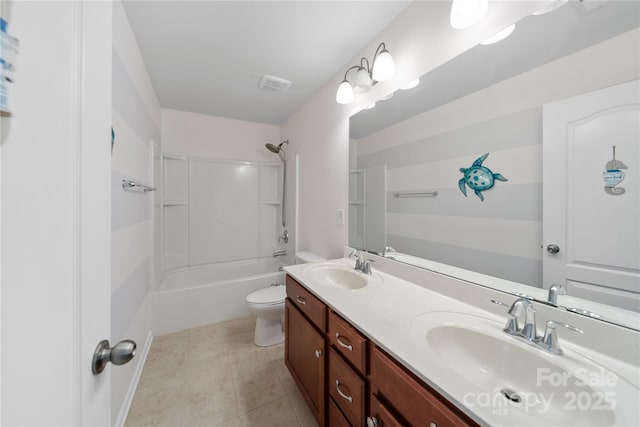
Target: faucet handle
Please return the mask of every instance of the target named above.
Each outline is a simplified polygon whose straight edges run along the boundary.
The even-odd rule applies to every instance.
[[[556,328],[557,326],[561,326],[566,328],[571,331],[577,333],[583,333],[583,331],[571,325],[551,320],[546,322],[546,326],[544,335],[541,341],[537,343],[546,350],[553,354],[560,355],[563,353],[559,345],[557,337]]]
[[[372,274],[371,267],[371,263],[373,263],[376,261],[371,259],[370,259],[362,262],[361,267],[361,271],[366,274],[370,275]]]
[[[507,321],[503,330],[505,332],[511,335],[515,335],[515,334],[519,333],[517,318],[509,313],[511,316]],[[491,302],[495,304],[507,307],[511,307],[511,306],[501,301],[493,299],[490,299]]]

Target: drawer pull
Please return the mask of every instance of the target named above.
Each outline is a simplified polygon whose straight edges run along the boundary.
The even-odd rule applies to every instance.
[[[345,343],[341,341],[339,333],[336,333],[336,340],[339,345],[349,350],[349,351],[353,351],[353,346],[350,344],[345,344]]]
[[[350,402],[351,403],[353,402],[353,398],[343,393],[340,388],[341,383],[337,380],[335,381],[336,385],[336,389],[339,395]]]
[[[306,305],[306,300],[302,297],[301,297],[298,295],[296,295],[296,300],[299,304],[304,305]]]
[[[315,350],[315,354],[316,358],[318,358],[319,359],[322,355],[323,354],[322,350]]]
[[[367,427],[378,427],[379,424],[377,419],[374,417],[367,417],[366,421]]]

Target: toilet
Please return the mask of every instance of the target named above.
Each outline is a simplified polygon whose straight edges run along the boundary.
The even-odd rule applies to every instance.
[[[258,346],[264,347],[279,344],[284,341],[284,310],[286,294],[286,288],[283,283],[255,291],[246,296],[246,302],[249,312],[256,316],[256,324],[254,338],[254,343]],[[295,254],[295,260],[296,264],[325,261],[326,259],[310,252],[301,252]]]

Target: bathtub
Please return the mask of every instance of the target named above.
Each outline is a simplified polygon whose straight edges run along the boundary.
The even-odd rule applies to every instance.
[[[274,283],[283,284],[285,280],[285,273],[280,270],[284,263],[275,258],[270,257],[249,260],[235,261],[183,268],[167,273],[152,295],[151,314],[154,335],[160,335],[248,315],[245,300],[246,295],[256,290],[267,287]]]

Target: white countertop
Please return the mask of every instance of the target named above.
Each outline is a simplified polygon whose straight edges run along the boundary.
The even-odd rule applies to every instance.
[[[500,316],[429,289],[432,282],[438,281],[438,286],[448,285],[449,280],[453,289],[456,279],[431,272],[421,274],[420,283],[412,283],[374,268],[372,279],[368,285],[359,289],[350,290],[324,284],[312,279],[309,271],[320,264],[353,267],[354,261],[344,258],[321,263],[286,266],[285,271],[301,283],[309,290],[407,368],[449,400],[481,425],[549,425],[548,418],[540,418],[533,407],[526,411],[505,408],[501,411],[496,411],[495,407],[484,405],[476,390],[469,394],[469,385],[464,379],[434,363],[433,354],[424,354],[428,349],[411,331],[411,323],[426,313],[447,312],[470,314],[487,320],[500,333],[507,316]],[[638,395],[635,383],[630,396],[617,397],[618,404],[627,404],[629,398],[637,408]],[[634,374],[633,367],[611,361],[619,371]],[[572,343],[563,342],[563,347],[573,349]],[[571,424],[571,419],[567,417],[567,423],[560,421],[560,425]]]

